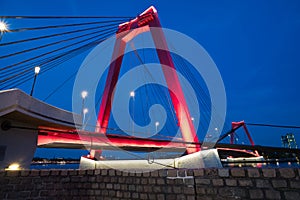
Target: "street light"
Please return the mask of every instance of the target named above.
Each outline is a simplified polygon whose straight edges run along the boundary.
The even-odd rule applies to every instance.
[[[8,30],[8,26],[4,21],[0,21],[0,42],[5,31],[6,33]]]
[[[82,130],[84,130],[85,125],[84,121],[85,123],[85,119],[87,112],[88,114],[88,109],[86,108],[83,109],[83,113],[82,126]]]
[[[86,97],[88,96],[88,92],[84,90],[84,91],[81,92],[82,101],[81,116],[84,117],[84,109],[85,105],[84,107]],[[83,121],[82,122],[83,124]]]
[[[133,99],[132,111],[133,109],[132,113],[133,111],[132,118],[133,118],[132,123],[132,133],[134,137],[134,102],[135,92],[133,91],[130,92],[130,97],[134,98]]]
[[[135,92],[133,91],[130,92],[130,97],[134,97],[133,98],[135,97]]]
[[[156,132],[157,134],[157,129],[159,125],[159,124],[158,120],[156,123],[155,121]]]
[[[40,71],[40,67],[38,66],[37,65],[34,69],[34,74],[35,72],[34,79],[31,91],[30,96],[34,95],[33,94],[34,88],[36,81],[37,75],[38,75]]]

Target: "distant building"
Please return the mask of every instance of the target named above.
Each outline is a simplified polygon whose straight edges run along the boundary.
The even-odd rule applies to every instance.
[[[297,144],[293,133],[287,133],[286,135],[282,136],[281,135],[282,146],[285,148],[293,148],[297,149]]]

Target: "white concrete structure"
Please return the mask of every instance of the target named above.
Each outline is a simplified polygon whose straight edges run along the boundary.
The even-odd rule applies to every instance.
[[[81,157],[80,165],[80,169],[114,169],[131,172],[141,172],[157,170],[162,168],[167,169],[177,168],[178,169],[187,169],[210,168],[222,168],[222,166],[218,153],[216,149],[212,149],[208,150],[205,150],[177,158],[173,159],[166,159],[144,160],[104,160],[96,161],[83,157]]]
[[[77,121],[81,121],[80,116],[64,110],[54,107],[36,99],[17,89],[12,89],[10,90],[0,91],[0,169],[7,168],[13,164],[17,164],[21,168],[29,168],[37,146],[38,131],[38,127],[41,126],[61,128],[75,128],[73,116]]]

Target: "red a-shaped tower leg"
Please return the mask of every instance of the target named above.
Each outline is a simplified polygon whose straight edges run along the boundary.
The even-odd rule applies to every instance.
[[[126,23],[120,25],[118,31],[111,65],[110,65],[108,74],[98,116],[96,132],[105,134],[108,125],[113,99],[113,92],[117,82],[124,53],[127,42],[140,33],[147,31],[152,31],[151,32],[158,56],[161,64],[170,68],[169,70],[163,67],[163,71],[168,87],[168,88],[172,88],[173,92],[169,89],[170,97],[172,101],[182,134],[184,142],[191,142],[196,144],[187,144],[187,152],[190,153],[200,151],[200,145],[196,133],[188,108],[175,68],[172,58],[170,54],[164,34],[159,21],[156,9],[152,6],[136,18]],[[157,27],[154,32],[149,27]]]

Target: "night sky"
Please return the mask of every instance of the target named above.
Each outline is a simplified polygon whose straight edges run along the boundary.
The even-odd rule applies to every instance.
[[[118,1],[78,0],[45,0],[41,1],[35,0],[0,0],[0,15],[41,15],[56,16],[60,15],[75,16],[136,16],[151,5],[157,7],[162,26],[184,33],[195,40],[204,47],[216,64],[222,76],[226,90],[227,100],[227,114],[226,123],[230,128],[230,122],[245,120],[246,122],[291,125],[300,125],[300,92],[300,81],[299,77],[300,71],[299,49],[300,45],[300,2],[296,0],[284,1],[273,0],[265,1],[258,0],[234,1],[204,1],[200,0],[184,1],[180,0],[168,1]],[[288,129],[249,127],[251,133],[256,143],[262,145],[281,146],[280,136],[289,132],[294,132],[300,145],[300,134],[299,129]],[[70,99],[72,84],[59,91],[57,95],[65,94],[65,98],[53,96],[46,102],[70,111],[71,105]],[[49,84],[49,79],[53,79],[56,75],[49,73],[43,84],[43,76],[39,77],[39,83],[36,87],[35,96],[39,99],[43,99],[51,89],[52,85],[47,85],[45,90],[45,84]],[[31,89],[29,84],[19,87],[27,92]],[[10,37],[5,35],[1,42],[5,42]],[[12,29],[15,25],[7,20]],[[14,39],[20,39],[18,35],[14,35]],[[73,154],[68,151],[68,155]],[[60,154],[56,151],[55,155]]]

